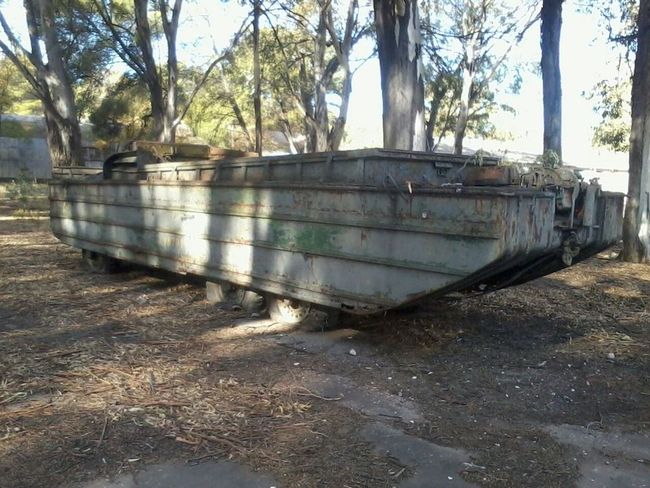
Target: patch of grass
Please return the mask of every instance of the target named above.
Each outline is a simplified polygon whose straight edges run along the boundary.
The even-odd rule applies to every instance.
[[[10,200],[14,201],[18,203],[19,211],[24,214],[35,209],[35,201],[40,195],[41,190],[40,185],[37,185],[36,180],[28,169],[22,168],[17,178],[10,183],[6,189],[6,197]]]
[[[20,139],[27,138],[32,138],[43,137],[44,133],[44,129],[39,125],[29,122],[22,122],[11,120],[3,120],[0,124],[0,137],[16,138]]]

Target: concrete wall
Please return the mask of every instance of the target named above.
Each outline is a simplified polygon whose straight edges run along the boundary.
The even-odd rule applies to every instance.
[[[43,116],[28,115],[0,114],[0,179],[10,179],[15,178],[19,175],[22,168],[29,170],[34,177],[41,179],[52,177],[50,158],[46,140],[46,130]],[[92,124],[82,123],[81,127],[84,150],[84,157],[87,165],[95,167],[100,165],[107,155],[100,152],[94,146],[95,141]]]
[[[47,144],[45,138],[20,138],[0,137],[0,178],[14,178],[18,176],[22,168],[28,169],[35,178],[51,178],[51,164]]]
[[[4,179],[17,177],[23,168],[28,169],[35,178],[51,178],[51,173],[50,157],[45,136],[45,125],[44,118],[40,116],[5,114],[0,114],[0,178]]]

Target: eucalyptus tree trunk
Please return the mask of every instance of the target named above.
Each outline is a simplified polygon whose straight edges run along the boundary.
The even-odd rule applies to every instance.
[[[541,15],[541,66],[543,85],[544,128],[543,143],[544,154],[548,151],[554,151],[561,162],[562,158],[562,100],[560,58],[560,42],[562,18],[562,4],[564,0],[543,0]]]
[[[40,8],[40,26],[47,56],[48,63],[44,73],[45,83],[49,88],[53,104],[57,115],[55,119],[59,134],[58,140],[60,144],[49,146],[52,162],[59,165],[64,164],[83,165],[82,140],[80,126],[78,120],[74,93],[70,82],[56,30],[55,21],[55,11],[51,0],[39,0]]]
[[[159,140],[167,142],[175,142],[176,131],[177,103],[177,90],[179,70],[176,49],[176,43],[178,26],[182,4],[182,0],[175,0],[171,13],[171,19],[168,15],[168,5],[167,0],[160,0],[159,5],[162,23],[167,45],[167,93],[162,123],[162,132],[159,136]]]
[[[424,117],[424,89],[421,62],[421,44],[418,8],[416,0],[374,0],[375,22],[380,66],[383,109],[383,136],[385,148],[425,151],[426,147],[426,139]]]
[[[319,21],[316,30],[316,35],[314,39],[313,73],[314,79],[314,111],[312,124],[314,136],[310,150],[314,152],[319,152],[326,151],[328,147],[329,122],[327,102],[327,90],[328,78],[326,74],[326,60],[327,38],[326,15],[325,9],[322,4],[320,8]]]
[[[460,66],[462,83],[459,100],[459,110],[454,133],[454,153],[461,156],[468,123],[472,99],[472,92],[477,69],[477,61],[482,54],[482,46],[481,37],[484,37],[485,24],[487,12],[487,2],[483,0],[475,5],[471,4],[463,13],[461,23],[462,27],[463,45],[463,58]]]
[[[462,86],[459,101],[459,111],[456,123],[454,137],[454,153],[458,155],[462,155],[464,140],[468,124],[472,89],[475,75],[473,66],[474,62],[473,56],[474,52],[470,49],[468,51],[462,72]]]
[[[633,79],[631,109],[632,121],[630,139],[628,192],[623,230],[623,259],[630,262],[650,262],[650,126],[650,0],[640,0],[637,28],[638,33],[636,58]]]
[[[166,107],[163,89],[155,61],[151,39],[151,30],[148,18],[148,0],[134,0],[134,17],[136,29],[136,34],[135,39],[141,54],[143,69],[143,78],[147,86],[149,93],[152,115],[152,132],[155,138],[161,141],[165,141],[163,136],[165,123],[164,122]]]
[[[426,139],[427,151],[433,151],[435,147],[434,137],[434,133],[436,126],[441,105],[449,89],[448,86],[444,80],[445,75],[438,73],[432,84],[432,88],[433,92],[429,104],[429,116],[425,124]]]
[[[350,56],[353,43],[353,35],[357,21],[358,7],[358,0],[349,0],[345,28],[342,36],[337,35],[334,26],[331,4],[329,1],[326,13],[326,27],[330,34],[331,41],[335,51],[342,74],[341,102],[338,115],[334,122],[329,134],[328,141],[328,150],[338,150],[342,141],[344,136],[350,97],[352,92],[352,71],[350,67]]]
[[[0,49],[6,57],[10,59],[30,85],[34,93],[41,102],[44,112],[48,146],[52,164],[58,166],[83,164],[82,142],[73,90],[59,40],[54,20],[56,14],[51,0],[24,0],[24,5],[30,45],[29,49],[23,46],[0,11],[0,22],[3,31],[9,42],[5,43],[0,36]],[[46,49],[42,51],[41,45]]]
[[[253,55],[254,77],[254,94],[253,99],[254,103],[255,125],[255,150],[261,157],[263,152],[262,127],[261,98],[261,79],[260,56],[260,37],[259,22],[261,11],[261,0],[254,0],[253,13]]]
[[[136,29],[135,39],[141,60],[140,75],[148,87],[152,116],[152,132],[155,138],[162,142],[174,142],[176,125],[177,103],[178,64],[176,52],[176,40],[182,0],[175,0],[171,13],[171,19],[168,15],[168,5],[167,0],[160,0],[158,4],[164,33],[167,45],[167,77],[165,88],[162,77],[155,60],[152,43],[152,34],[148,16],[148,10],[149,0],[134,0],[134,17]]]

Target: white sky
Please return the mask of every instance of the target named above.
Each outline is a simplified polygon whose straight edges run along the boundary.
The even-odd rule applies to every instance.
[[[596,41],[600,28],[597,16],[576,12],[576,0],[568,0],[564,3],[561,59],[563,90],[563,150],[565,161],[582,166],[605,166],[625,168],[627,163],[626,154],[614,154],[592,147],[592,128],[599,120],[592,110],[590,101],[583,96],[583,92],[589,92],[597,81],[614,76],[616,57],[611,44],[607,43],[605,33]],[[240,25],[247,10],[236,3],[211,0],[195,0],[185,3],[179,33],[179,59],[186,64],[205,64],[217,49],[226,45]],[[536,153],[542,150],[542,109],[541,78],[530,72],[525,72],[520,94],[503,96],[499,99],[515,108],[517,115],[504,114],[493,120],[500,132],[510,132],[514,139],[503,143],[489,143],[481,141],[468,141],[468,146],[474,149],[506,149]],[[348,147],[381,145],[381,102],[378,60],[372,59],[360,68],[354,78],[348,125]],[[540,58],[539,37],[539,24],[529,30],[521,43],[512,50],[511,59],[525,63],[538,63]],[[9,23],[19,32],[24,32],[24,17],[21,0],[7,0],[1,8]],[[359,46],[359,52],[366,52],[369,48],[369,40]]]

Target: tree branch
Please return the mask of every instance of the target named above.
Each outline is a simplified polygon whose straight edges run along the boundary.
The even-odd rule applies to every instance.
[[[33,53],[25,49],[18,40],[8,24],[2,12],[0,12],[0,23],[11,45],[29,60],[35,66],[37,66],[37,61]]]
[[[225,52],[210,63],[199,81],[195,86],[186,103],[183,109],[173,122],[173,127],[175,127],[183,120],[195,98],[208,79],[210,74],[218,64],[226,59],[231,55],[234,48],[239,42],[240,39],[247,30],[248,17],[247,17],[234,37],[230,45]]]

